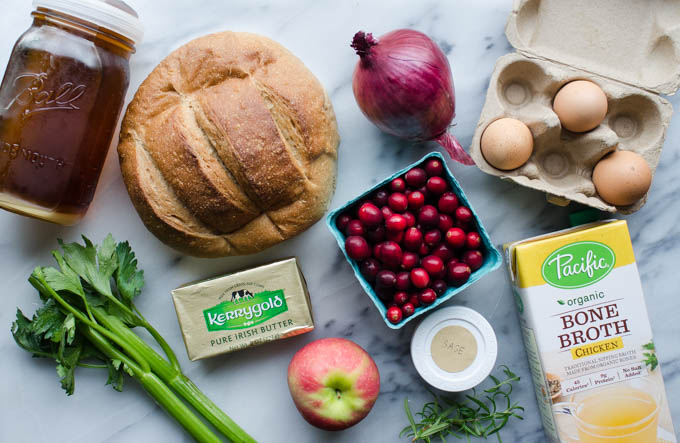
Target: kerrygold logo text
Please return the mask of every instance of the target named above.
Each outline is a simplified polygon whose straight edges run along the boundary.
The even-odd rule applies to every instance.
[[[591,285],[599,281],[609,274],[613,268],[616,260],[615,255],[611,248],[601,243],[589,241],[572,243],[556,250],[547,257],[542,266],[542,275],[545,281],[552,286],[563,289],[571,289],[580,288]]]
[[[244,301],[237,302],[227,301],[204,311],[203,312],[208,331],[215,331],[239,329],[247,328],[264,322],[288,310],[283,290],[276,291],[264,291],[256,294],[248,298]]]

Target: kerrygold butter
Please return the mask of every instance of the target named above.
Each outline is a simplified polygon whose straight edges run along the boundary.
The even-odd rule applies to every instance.
[[[520,318],[520,322],[545,432],[550,442],[624,443],[675,443],[676,439],[666,398],[662,374],[658,363],[640,280],[626,221],[612,221],[587,225],[506,245],[505,250]]]
[[[185,285],[171,292],[189,358],[193,361],[308,332],[314,329],[309,295],[303,276],[295,258],[291,258],[270,264],[224,276]]]

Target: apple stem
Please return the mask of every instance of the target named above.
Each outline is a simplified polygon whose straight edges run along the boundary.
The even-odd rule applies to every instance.
[[[337,399],[340,399],[341,397],[341,391],[338,389],[336,389],[336,393]]]

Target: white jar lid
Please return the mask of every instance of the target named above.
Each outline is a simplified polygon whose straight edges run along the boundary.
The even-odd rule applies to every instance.
[[[470,389],[480,384],[488,377],[495,365],[497,354],[497,340],[492,327],[484,317],[472,309],[460,306],[455,306],[438,310],[429,316],[417,327],[411,342],[411,355],[416,370],[427,383],[441,390],[449,392],[458,392]]]
[[[133,9],[120,0],[33,0],[33,8],[41,7],[61,12],[86,21],[110,30],[127,38],[137,44],[141,41],[144,33],[143,26],[136,13]]]

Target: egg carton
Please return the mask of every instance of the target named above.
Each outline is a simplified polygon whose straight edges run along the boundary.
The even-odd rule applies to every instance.
[[[647,195],[631,206],[619,207],[607,203],[598,196],[592,181],[592,172],[596,163],[607,154],[617,149],[635,151],[646,160],[654,175],[673,110],[671,104],[658,94],[674,94],[680,85],[680,3],[659,0],[580,0],[515,0],[506,28],[506,36],[517,52],[503,56],[497,62],[492,75],[485,103],[471,145],[470,154],[482,171],[546,193],[550,202],[563,206],[573,201],[608,212],[633,213],[644,205]],[[590,80],[601,87],[608,99],[608,110],[605,119],[597,128],[585,133],[574,133],[563,129],[552,107],[553,98],[561,87],[572,80]],[[534,138],[534,150],[528,162],[519,168],[509,171],[499,170],[488,164],[481,153],[480,142],[482,133],[491,122],[502,117],[515,118],[527,124]]]

